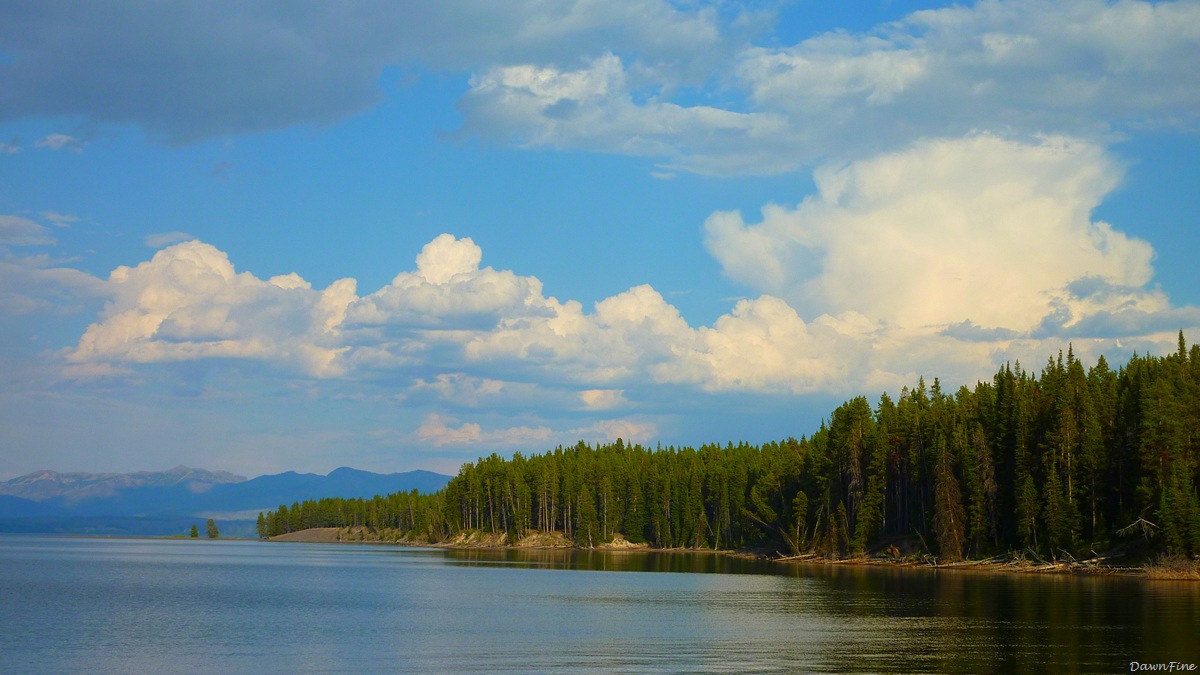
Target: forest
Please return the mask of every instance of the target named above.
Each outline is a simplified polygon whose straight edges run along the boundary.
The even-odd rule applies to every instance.
[[[1115,371],[1102,356],[1089,369],[1069,350],[1049,359],[1038,374],[1008,363],[990,380],[949,392],[922,379],[893,398],[884,393],[874,405],[860,395],[840,405],[812,434],[757,446],[744,443],[687,447],[582,443],[536,455],[490,456],[465,465],[443,490],[434,494],[400,493],[366,499],[325,499],[292,504],[259,516],[258,534],[267,537],[313,527],[361,527],[412,542],[437,543],[469,531],[506,535],[511,542],[530,531],[562,534],[584,548],[620,537],[657,548],[741,549],[783,554],[813,553],[831,558],[871,555],[928,555],[943,563],[1023,551],[1055,559],[1090,558],[1110,550],[1139,555],[1196,557],[1200,550],[1200,346],[1187,347],[1181,331],[1177,352],[1162,357],[1134,355]]]

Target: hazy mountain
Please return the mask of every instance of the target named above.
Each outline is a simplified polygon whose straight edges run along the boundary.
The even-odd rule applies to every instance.
[[[179,466],[166,471],[123,473],[60,473],[48,470],[38,471],[0,483],[0,495],[9,495],[40,502],[55,499],[61,503],[69,505],[91,500],[107,498],[128,490],[147,487],[182,488],[194,493],[201,493],[211,489],[214,485],[245,482],[247,478],[222,471],[215,472]]]
[[[195,496],[193,503],[207,510],[219,509],[237,511],[250,509],[261,510],[275,509],[281,504],[291,505],[295,501],[325,497],[370,497],[415,489],[423,493],[435,492],[445,486],[452,477],[422,470],[389,474],[378,474],[345,467],[341,467],[324,476],[291,472],[263,476],[240,483],[215,486],[210,492]]]
[[[290,472],[248,479],[225,472],[214,472],[180,466],[167,471],[114,474],[62,473],[42,470],[0,483],[0,532],[37,532],[174,534],[181,523],[203,518],[215,518],[224,531],[245,532],[245,521],[254,519],[259,511],[273,510],[280,505],[326,497],[363,498],[415,489],[425,494],[442,488],[452,477],[426,471],[380,474],[343,467],[324,475]]]

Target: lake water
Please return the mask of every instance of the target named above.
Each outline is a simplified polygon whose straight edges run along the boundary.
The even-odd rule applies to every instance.
[[[1130,663],[1200,663],[1200,584],[1119,578],[1085,578],[851,567],[793,566],[702,554],[595,553],[551,551],[473,551],[367,546],[211,541],[0,536],[0,672],[331,672],[358,671],[449,672],[1018,672],[1130,672]]]

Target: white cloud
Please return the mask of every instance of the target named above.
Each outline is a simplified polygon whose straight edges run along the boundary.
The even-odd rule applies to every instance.
[[[86,142],[78,138],[69,135],[58,133],[54,133],[46,136],[35,142],[35,147],[54,151],[61,150],[70,150],[77,153],[82,152]]]
[[[429,413],[414,434],[417,440],[438,447],[467,445],[471,446],[484,445],[506,447],[524,447],[545,445],[552,432],[548,427],[532,427],[520,426],[484,431],[478,423],[464,422],[457,427],[453,426],[458,420],[433,413]]]
[[[719,318],[712,327],[701,327],[691,346],[677,349],[677,360],[655,366],[653,372],[658,381],[696,384],[707,391],[748,391],[806,393],[818,391],[842,391],[850,381],[859,382],[863,377],[855,369],[856,354],[863,349],[871,331],[864,316],[852,315],[839,320],[824,316],[810,326],[783,300],[770,296],[763,296],[755,300],[744,300],[737,303],[732,312]]]
[[[519,366],[547,371],[543,375],[567,382],[591,384],[607,384],[640,378],[647,367],[672,359],[672,345],[691,340],[692,332],[675,307],[667,303],[657,291],[646,284],[596,303],[594,314],[585,314],[580,303],[573,301],[560,303],[552,298],[547,300],[551,315],[527,317],[503,322],[494,331],[473,336],[465,346],[465,355],[474,362],[510,361]]]
[[[648,442],[659,432],[655,423],[625,419],[603,420],[587,426],[555,430],[548,426],[515,426],[486,429],[476,422],[465,422],[435,413],[429,413],[424,419],[413,435],[417,441],[438,448],[460,446],[490,448],[547,450],[554,445],[568,445],[580,440],[591,443],[610,442],[620,438],[629,442]]]
[[[457,239],[449,234],[442,234],[426,245],[417,257],[417,271],[399,273],[390,285],[355,302],[348,310],[348,322],[358,325],[387,325],[432,328],[484,328],[495,325],[501,318],[544,312],[546,301],[541,294],[541,283],[535,277],[520,277],[509,271],[496,271],[489,267],[479,269],[483,251],[469,238]]]
[[[647,443],[653,440],[659,433],[657,425],[652,422],[638,421],[627,419],[602,420],[592,425],[572,429],[563,434],[564,444],[576,440],[582,440],[593,443],[613,442],[619,438],[628,443]]]
[[[1200,114],[1200,3],[1013,0],[918,12],[863,33],[832,32],[783,47],[746,46],[712,80],[722,85],[722,107],[680,105],[672,100],[679,83],[668,74],[645,70],[614,55],[595,56],[582,67],[527,63],[482,68],[461,104],[469,132],[526,147],[570,148],[651,157],[670,168],[709,174],[776,173],[828,159],[870,156],[926,136],[957,136],[981,129],[1012,134],[1063,133],[1086,138],[1109,138],[1115,131],[1148,126],[1196,129]],[[743,102],[731,92],[745,93]]]
[[[459,373],[441,373],[429,379],[416,378],[409,390],[412,395],[430,394],[440,401],[466,407],[484,407],[493,408],[525,404],[537,399],[538,389],[533,383],[511,382]]]
[[[1126,347],[1113,351],[1115,337],[1137,336],[1142,346],[1168,350],[1177,330],[1200,330],[1200,308],[1172,307],[1165,293],[1152,284],[1152,247],[1090,217],[1091,212],[1122,178],[1114,162],[1097,145],[1059,137],[1024,143],[978,133],[964,138],[921,141],[902,151],[851,164],[823,167],[816,172],[817,192],[793,208],[768,204],[760,222],[748,225],[737,212],[714,213],[705,223],[706,245],[730,277],[768,296],[742,303],[710,328],[699,328],[700,346],[681,360],[687,367],[672,371],[678,380],[711,389],[737,388],[764,391],[781,386],[795,392],[896,388],[920,374],[940,374],[948,381],[971,383],[1007,359],[1035,363],[1072,340],[1079,355],[1128,354]]]
[[[613,384],[689,383],[711,391],[764,389],[810,391],[841,378],[827,347],[810,358],[803,352],[841,341],[863,340],[865,319],[821,317],[810,326],[780,300],[767,297],[741,303],[712,327],[691,328],[675,308],[650,286],[639,286],[596,303],[593,312],[585,313],[579,302],[543,297],[537,279],[479,267],[482,253],[472,241],[444,235],[432,240],[417,257],[417,271],[400,273],[392,285],[359,299],[352,278],[318,291],[296,273],[263,280],[235,270],[223,252],[194,240],[158,251],[148,263],[115,269],[106,285],[113,298],[68,357],[71,363],[150,363],[232,357],[265,362],[303,377],[378,377],[387,373],[411,373],[407,393],[461,406],[527,405],[562,409],[605,410],[630,405],[623,390]]]
[[[460,103],[467,130],[484,137],[525,147],[581,148],[603,152],[657,158],[666,166],[704,173],[727,173],[733,171],[768,173],[794,166],[793,160],[779,157],[777,148],[787,130],[784,120],[771,114],[738,112],[707,106],[683,106],[660,99],[661,82],[642,90],[631,83],[621,59],[609,52],[574,70],[528,65],[494,67],[472,78],[470,91]],[[637,103],[634,96],[650,99]]]
[[[1079,316],[1102,309],[1096,296],[1086,300],[1072,296],[1069,285],[1087,277],[1132,290],[1143,309],[1163,309],[1165,300],[1143,287],[1152,279],[1152,247],[1091,219],[1090,212],[1119,181],[1121,173],[1100,149],[1087,143],[1052,137],[1030,145],[985,135],[917,143],[907,150],[844,166],[824,168],[817,173],[818,192],[794,208],[765,207],[762,222],[748,227],[737,213],[716,213],[706,222],[706,244],[727,275],[758,290],[779,295],[806,313],[855,311],[898,329],[929,331],[967,320],[982,327],[1028,332],[1061,307]]]
[[[586,409],[593,410],[605,410],[622,407],[629,405],[629,401],[625,398],[623,390],[603,389],[590,389],[579,392],[578,396]]]
[[[0,142],[0,155],[20,153],[21,147],[19,138],[14,137],[8,142]]]
[[[347,305],[355,299],[355,281],[346,279],[335,282],[323,291],[315,291],[295,274],[263,281],[248,273],[237,274],[225,254],[211,246],[194,240],[161,250],[150,260],[132,268],[121,266],[112,272],[107,283],[112,298],[98,321],[89,327],[68,357],[72,363],[101,362],[153,363],[211,358],[255,359],[287,367],[307,376],[328,377],[344,371],[336,357],[347,349],[338,342],[338,330]]]
[[[1004,358],[1040,359],[1069,339],[1078,339],[1080,355],[1112,345],[1112,337],[1170,346],[1174,329],[1200,327],[1200,309],[1171,307],[1164,293],[1152,287],[1149,245],[1090,219],[1090,210],[1121,177],[1106,155],[1090,144],[1055,138],[1028,145],[983,134],[953,140],[923,141],[902,152],[820,171],[817,193],[794,208],[768,206],[761,223],[747,226],[736,213],[715,214],[707,221],[708,246],[730,275],[765,294],[739,302],[710,326],[693,327],[654,288],[644,284],[595,303],[590,313],[577,301],[544,296],[538,279],[481,266],[483,251],[470,239],[441,234],[422,249],[411,272],[402,272],[386,287],[360,299],[352,278],[318,291],[296,273],[263,280],[235,270],[223,252],[195,240],[162,249],[148,262],[115,270],[104,285],[113,298],[68,357],[71,364],[127,365],[230,357],[261,362],[302,378],[362,379],[395,386],[408,405],[569,412],[617,410],[651,398],[654,388],[682,387],[710,393],[838,394],[903,386],[925,373],[965,382],[985,376]],[[580,431],[537,425],[490,429],[433,416],[416,436],[433,445],[537,443]]]
[[[955,136],[979,129],[1023,133],[1052,132],[1099,138],[1115,127],[1162,125],[1194,127],[1200,107],[1200,3],[1014,0],[915,12],[901,21],[861,34],[832,33],[811,38],[788,48],[747,48],[738,59],[737,75],[759,108],[786,114],[792,129],[803,136],[804,157],[859,156],[925,136]]]

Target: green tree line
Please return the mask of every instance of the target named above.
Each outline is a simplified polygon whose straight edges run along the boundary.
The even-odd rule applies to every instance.
[[[466,465],[438,494],[400,493],[368,499],[324,499],[285,506],[259,517],[259,535],[270,536],[312,527],[359,527],[394,530],[411,541],[443,541],[467,530],[507,534],[513,541],[530,530],[561,533],[582,546],[595,546],[620,536],[656,547],[751,548],[842,557],[915,546],[948,561],[1025,549],[1050,556],[1087,554],[1120,545],[1139,546],[1148,552],[1196,556],[1200,548],[1200,347],[1188,349],[1181,332],[1177,352],[1164,357],[1135,355],[1115,372],[1102,357],[1088,369],[1069,351],[1049,360],[1037,375],[1016,364],[1002,366],[992,380],[946,393],[937,379],[903,389],[896,400],[884,393],[873,407],[864,396],[842,403],[812,435],[754,446],[745,443],[688,447],[580,443],[537,455],[490,456]]]

